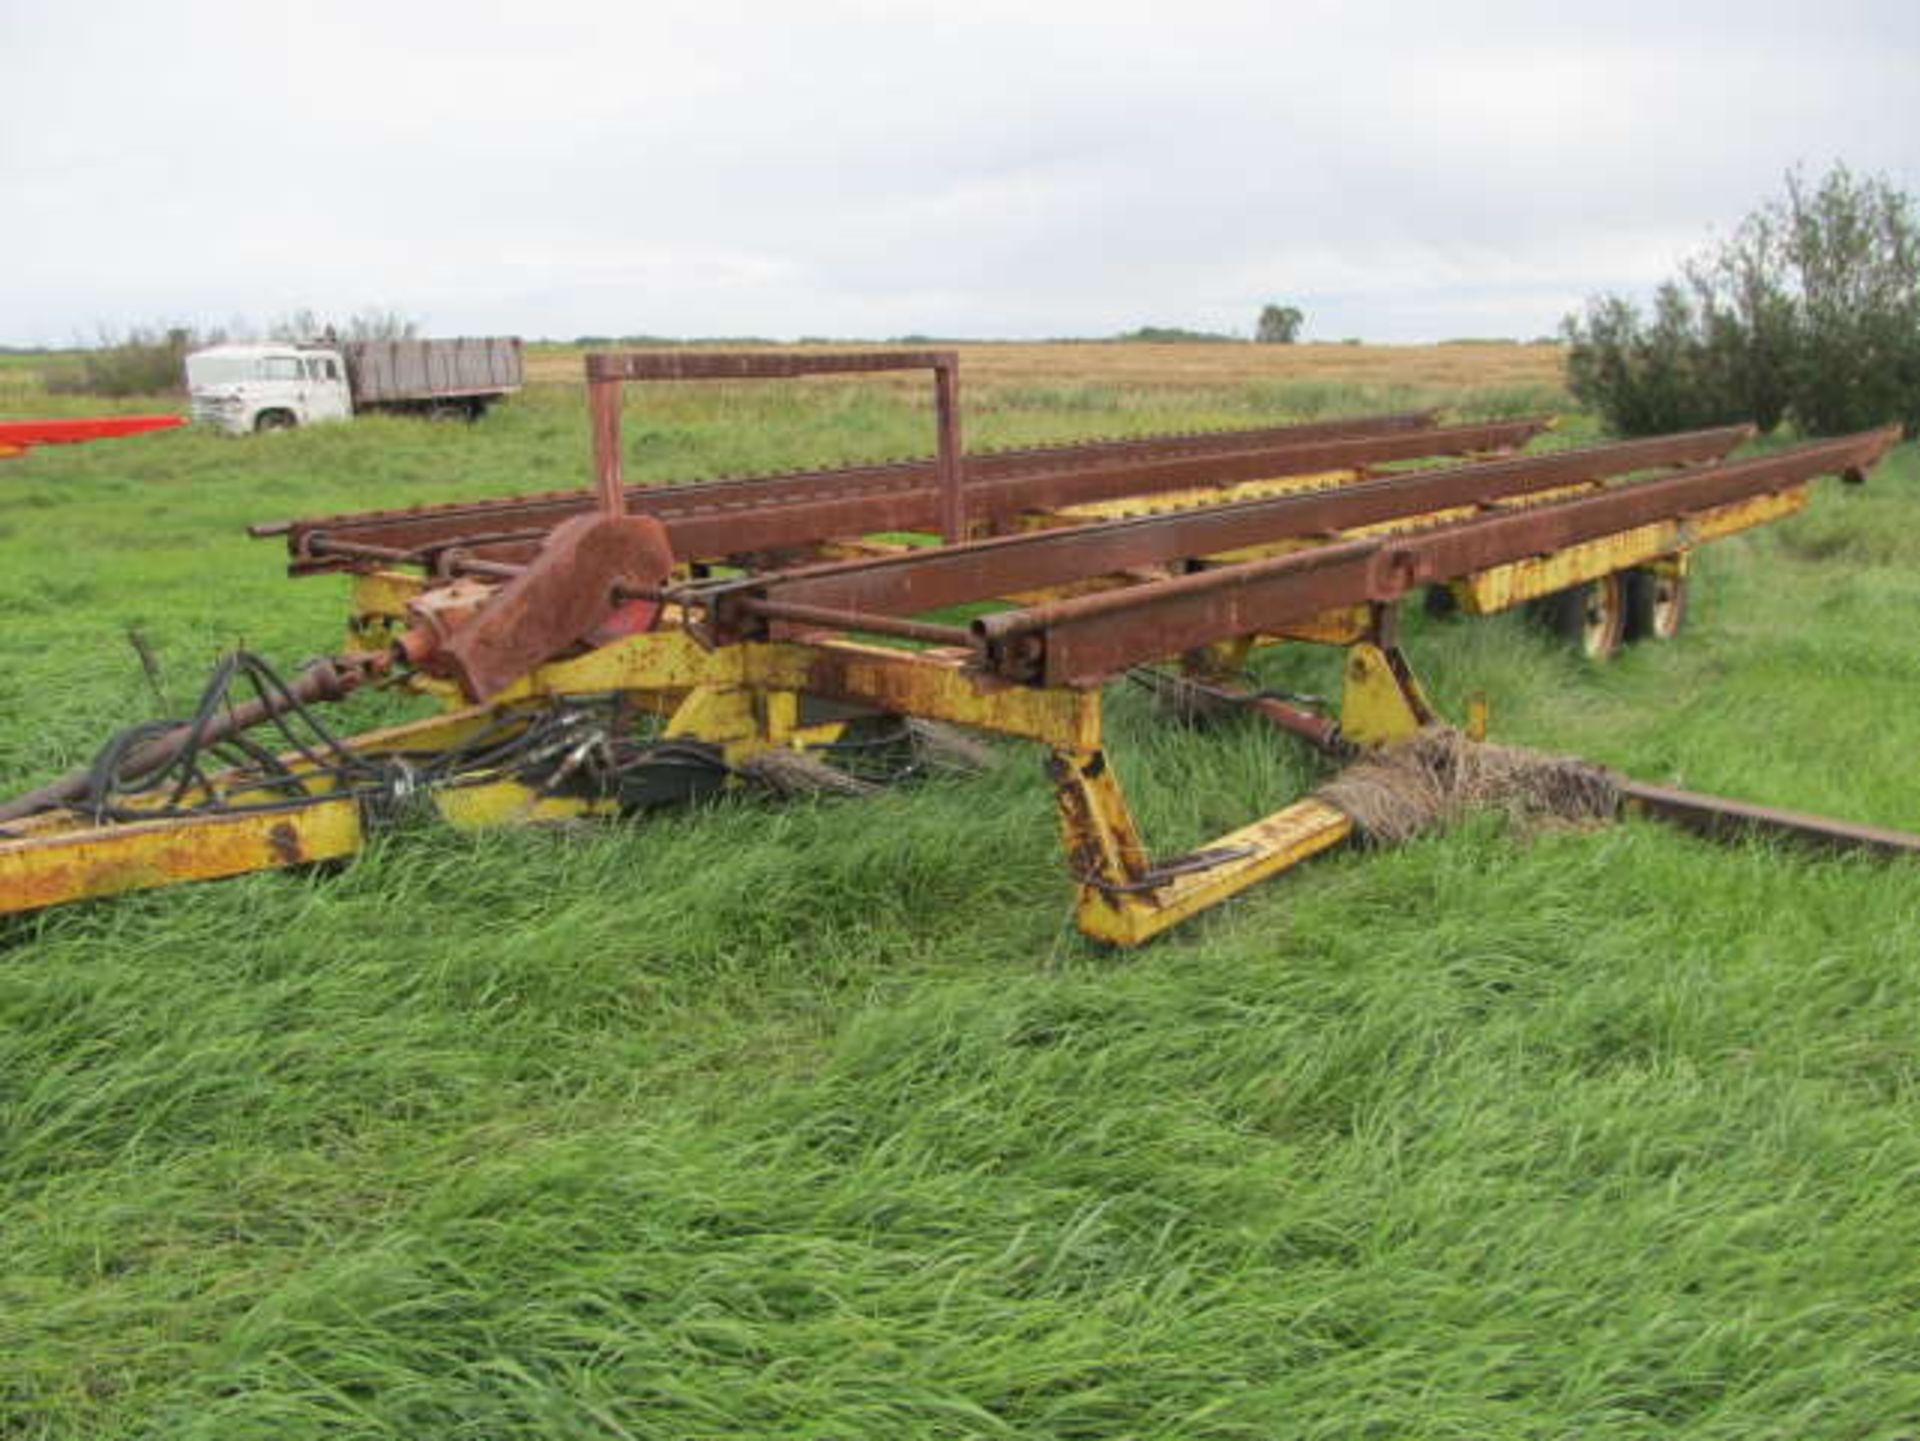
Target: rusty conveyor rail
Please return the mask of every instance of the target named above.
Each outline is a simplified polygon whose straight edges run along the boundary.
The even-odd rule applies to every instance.
[[[1341,437],[1354,438],[1434,429],[1438,413],[1428,410],[1273,426],[1173,433],[969,452],[962,465],[968,483],[1143,459],[1212,454]],[[594,505],[594,499],[578,488],[422,506],[361,511],[256,524],[248,528],[255,538],[290,537],[294,549],[300,532],[318,529],[349,538],[405,545],[416,532],[431,536],[543,530]],[[698,480],[674,480],[626,486],[626,503],[635,513],[661,491],[670,491],[690,504],[780,504],[859,492],[930,488],[938,480],[934,457],[917,457],[878,463]]]
[[[1395,599],[1407,590],[1739,499],[1803,484],[1822,474],[1864,471],[1898,440],[1893,426],[1741,461],[1701,464],[1696,457],[1726,453],[1741,431],[1702,432],[1676,443],[1641,442],[1389,477],[1342,489],[836,565],[717,585],[704,592],[722,634],[748,636],[765,631],[768,603],[832,609],[848,617],[844,629],[886,630],[883,620],[1060,585],[1069,580],[1341,531],[1643,469],[1661,456],[1693,455],[1693,468],[1579,495],[1382,536],[1332,541],[1292,552],[980,617],[971,624],[983,666],[1008,680],[1047,685],[1089,685],[1133,665],[1235,635],[1281,628],[1335,608]]]
[[[1009,680],[1055,685],[1089,686],[1143,661],[1160,659],[1226,636],[1277,630],[1338,607],[1394,601],[1417,585],[1447,580],[1649,524],[1872,465],[1900,438],[1898,426],[1761,457],[1623,485],[1594,494],[1436,526],[1429,530],[1339,542],[1287,555],[1209,569],[1163,581],[981,617],[972,626],[983,667]]]
[[[967,480],[967,513],[977,522],[998,523],[1025,513],[1123,497],[1517,448],[1544,429],[1547,422],[1536,419],[1431,429],[1395,429],[1376,436],[1344,436],[1186,453],[1134,455]],[[628,488],[628,513],[653,516],[667,525],[677,554],[684,559],[709,559],[783,549],[876,533],[935,529],[939,519],[939,493],[934,488],[889,482],[840,487],[774,485],[753,491],[733,482],[713,491],[703,486]],[[429,565],[440,551],[454,546],[496,559],[524,557],[537,547],[553,514],[586,512],[592,505],[575,495],[566,507],[545,505],[509,527],[498,514],[487,515],[485,530],[463,517],[450,524],[440,517],[299,522],[286,534],[295,572],[340,568],[327,549],[331,542],[372,543],[416,553]]]
[[[967,546],[831,564],[716,586],[713,594],[745,593],[763,599],[900,616],[1008,596],[1146,566],[1165,564],[1290,540],[1330,537],[1350,529],[1512,499],[1540,491],[1587,484],[1654,468],[1696,466],[1721,459],[1753,433],[1749,426],[1733,426],[1664,437],[1583,447],[1544,454],[1387,475],[1352,485],[1099,524],[975,542]]]

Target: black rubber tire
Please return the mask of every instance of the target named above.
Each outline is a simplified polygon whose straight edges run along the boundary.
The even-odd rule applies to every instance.
[[[292,429],[297,428],[297,419],[291,411],[275,409],[262,412],[256,419],[254,428],[256,433]]]
[[[1627,638],[1632,641],[1645,640],[1667,641],[1676,637],[1683,628],[1687,619],[1689,591],[1688,578],[1644,569],[1635,569],[1625,574]]]
[[[1624,577],[1614,572],[1542,599],[1541,614],[1548,627],[1591,661],[1604,661],[1616,654],[1626,635],[1626,607]]]

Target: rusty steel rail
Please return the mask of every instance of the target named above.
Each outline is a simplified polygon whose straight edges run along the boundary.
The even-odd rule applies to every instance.
[[[1387,536],[1342,541],[1273,558],[1217,567],[1164,580],[977,618],[971,623],[983,668],[1005,679],[1030,684],[1083,687],[1099,683],[1133,665],[1166,657],[1227,637],[1258,633],[1304,622],[1338,607],[1393,601],[1414,587],[1537,556],[1603,536],[1808,483],[1822,474],[1865,472],[1900,438],[1894,426],[1760,457],[1613,487],[1598,493]]]
[[[933,375],[936,449],[934,463],[939,531],[948,543],[958,543],[967,535],[967,500],[963,484],[957,351],[882,351],[806,354],[757,352],[703,353],[696,352],[592,353],[584,359],[594,447],[595,486],[601,511],[610,517],[627,513],[622,426],[624,384],[637,381],[780,379],[817,375],[925,370]]]
[[[969,545],[825,565],[716,587],[721,596],[734,589],[768,599],[871,613],[913,614],[982,599],[1003,597],[1142,567],[1186,560],[1292,539],[1332,536],[1344,530],[1504,500],[1660,467],[1694,466],[1720,460],[1753,433],[1750,426],[1732,426],[1680,435],[1578,448],[1538,455],[1387,475],[1350,485],[1184,511],[976,542]]]
[[[1097,464],[979,481],[967,485],[969,516],[990,521],[1103,500],[1509,449],[1523,444],[1546,425],[1539,419],[1257,447],[1192,456],[1182,455]],[[818,494],[784,503],[729,493],[718,504],[698,486],[627,492],[627,513],[653,516],[667,525],[676,556],[689,560],[772,552],[878,532],[932,530],[940,521],[939,493],[929,489],[856,489],[841,495]],[[545,531],[493,532],[477,538],[447,533],[443,524],[431,521],[331,528],[322,523],[303,524],[288,535],[295,573],[338,568],[347,556],[337,543],[374,543],[415,554],[413,563],[432,566],[440,553],[456,547],[496,559],[524,559],[536,549]],[[592,507],[576,500],[576,513]]]
[[[1222,453],[1336,438],[1358,438],[1433,429],[1438,416],[1431,410],[1244,429],[1187,432],[971,452],[962,459],[967,483],[1139,460]],[[593,507],[594,498],[576,489],[402,508],[364,511],[257,524],[247,528],[255,538],[286,537],[297,554],[301,533],[319,530],[344,538],[413,546],[503,533],[521,539],[541,536],[561,521]],[[868,464],[696,481],[686,480],[627,486],[623,502],[630,511],[642,509],[664,490],[688,506],[753,507],[875,491],[924,489],[937,484],[935,460],[927,457]]]
[[[1920,856],[1920,835],[1880,827],[1653,784],[1608,771],[1608,778],[1621,798],[1623,813],[1643,815],[1715,840],[1782,839],[1817,849],[1840,853],[1863,851],[1882,856]]]

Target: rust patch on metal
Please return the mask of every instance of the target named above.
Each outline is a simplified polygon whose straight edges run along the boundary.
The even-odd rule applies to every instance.
[[[271,826],[267,838],[269,848],[277,864],[289,866],[299,864],[304,858],[299,836],[294,827],[286,821],[281,821]]]
[[[655,587],[671,575],[674,559],[661,524],[649,516],[576,515],[557,529],[532,564],[498,591],[477,613],[456,628],[430,659],[429,668],[455,678],[470,697],[485,700],[586,639],[614,613],[616,586]]]

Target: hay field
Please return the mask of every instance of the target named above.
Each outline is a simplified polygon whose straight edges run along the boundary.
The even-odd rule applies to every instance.
[[[1481,343],[1395,346],[1322,343],[1292,345],[1218,344],[1151,344],[1112,342],[958,343],[963,383],[970,386],[1096,383],[1132,388],[1189,390],[1274,382],[1405,387],[1509,388],[1526,387],[1559,388],[1564,382],[1563,352],[1560,346]],[[582,349],[541,345],[528,349],[528,378],[536,382],[580,381]],[[854,344],[804,349],[887,348]]]

